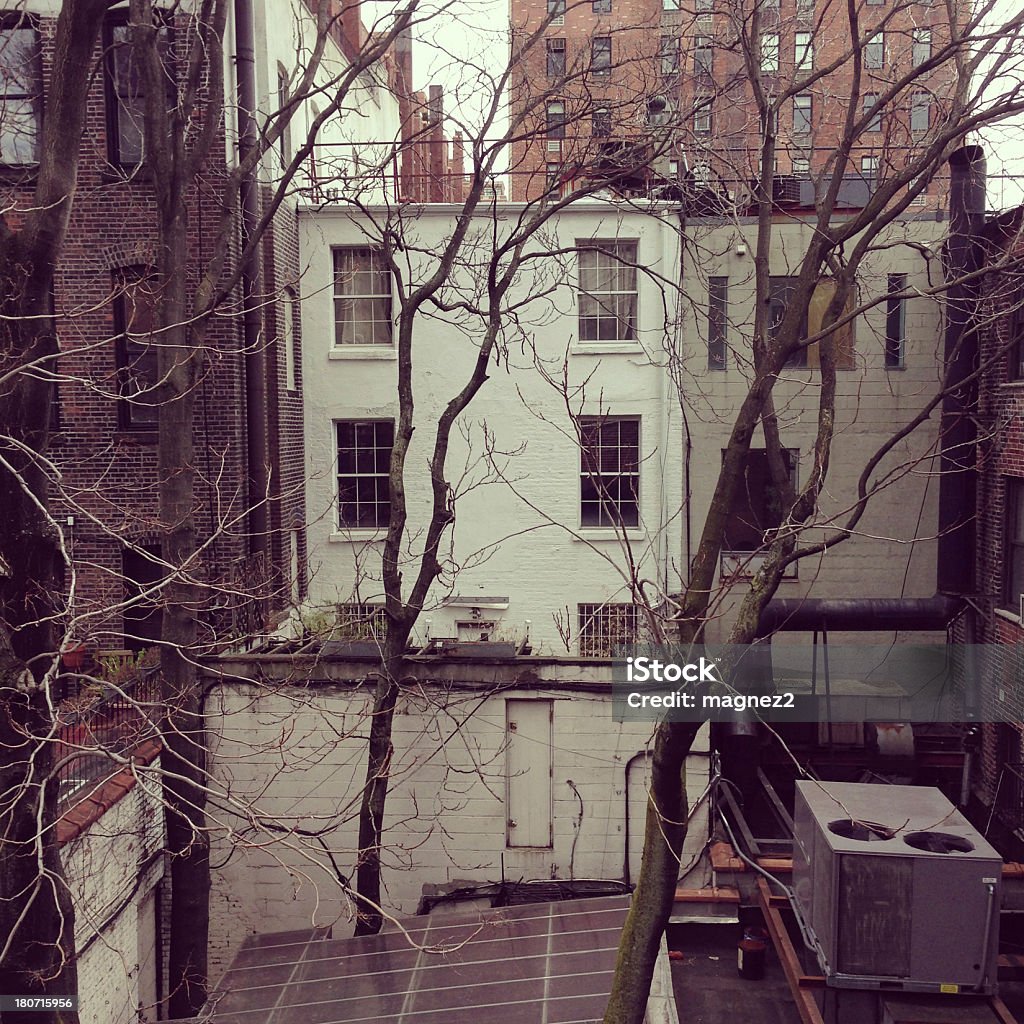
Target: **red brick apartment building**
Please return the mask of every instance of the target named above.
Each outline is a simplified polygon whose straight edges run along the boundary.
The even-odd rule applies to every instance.
[[[512,110],[521,116],[523,137],[513,157],[513,198],[539,197],[551,180],[570,181],[584,167],[616,160],[645,165],[648,186],[690,176],[700,184],[718,187],[726,198],[740,202],[751,182],[760,178],[760,143],[765,131],[754,96],[755,87],[767,97],[784,96],[776,117],[775,198],[780,205],[813,205],[812,180],[829,165],[855,89],[853,52],[859,49],[862,70],[856,82],[858,124],[849,169],[851,206],[858,191],[878,180],[928,140],[930,129],[941,121],[952,75],[941,53],[950,36],[948,7],[925,0],[907,4],[870,0],[857,4],[861,44],[852,45],[847,5],[816,0],[552,0],[511,0],[511,20],[521,39],[539,31],[543,36],[525,59],[513,87]],[[888,96],[886,90],[907,75],[907,86]],[[919,198],[919,205],[936,206],[931,196]]]
[[[157,232],[154,187],[143,165],[139,124],[144,103],[126,29],[127,6],[113,9],[101,33],[69,233],[55,276],[53,299],[61,348],[49,455],[61,469],[63,494],[54,497],[76,571],[75,616],[94,614],[76,626],[77,638],[99,647],[141,649],[157,634],[159,609],[117,607],[161,574],[158,566],[138,550],[157,552],[157,410],[152,399],[157,361],[149,332],[154,297],[146,288],[147,269],[154,265]],[[197,454],[195,523],[204,549],[201,573],[205,579],[231,584],[205,618],[218,637],[247,628],[262,628],[276,610],[301,597],[305,544],[301,350],[299,301],[301,285],[294,205],[283,204],[264,240],[254,290],[259,304],[254,346],[235,300],[210,322],[193,435]],[[0,203],[10,216],[31,201],[43,99],[55,73],[53,48],[57,8],[49,5],[40,13],[0,13],[0,192]],[[213,247],[223,182],[235,144],[223,127],[205,171],[206,183],[188,209],[191,250],[200,266]],[[261,109],[275,109],[285,69],[269,50],[255,54]],[[335,39],[337,60],[356,53],[364,38],[356,5],[349,5]],[[266,493],[270,498],[264,527],[255,529],[246,512]],[[271,32],[255,33],[269,49]],[[234,39],[225,39],[225,49],[233,53]]]

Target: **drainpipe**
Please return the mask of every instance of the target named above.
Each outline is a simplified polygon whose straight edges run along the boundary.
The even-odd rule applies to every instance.
[[[976,508],[976,473],[975,464],[976,430],[973,418],[977,400],[977,381],[964,382],[977,368],[979,346],[974,323],[979,296],[978,282],[958,283],[956,278],[978,271],[984,258],[980,240],[985,218],[986,188],[986,161],[980,146],[966,146],[950,156],[950,234],[944,252],[945,273],[950,284],[946,296],[946,331],[944,351],[948,392],[943,402],[940,424],[941,444],[937,570],[937,589],[940,593],[965,594],[974,591],[974,523]]]
[[[269,479],[267,420],[266,358],[261,335],[261,315],[256,299],[259,279],[259,254],[257,248],[245,258],[242,268],[243,329],[249,511],[248,516],[249,554],[264,552],[268,544],[268,519],[267,498]],[[257,146],[255,58],[252,0],[234,0],[235,53],[238,115],[238,160],[244,161]],[[244,249],[252,237],[259,217],[259,199],[256,168],[244,176],[241,186],[241,244]]]

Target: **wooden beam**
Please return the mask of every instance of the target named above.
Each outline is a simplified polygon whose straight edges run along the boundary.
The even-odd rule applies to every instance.
[[[739,904],[741,900],[739,891],[732,887],[714,887],[696,889],[676,888],[674,902],[709,903],[720,903]]]
[[[758,878],[757,885],[758,901],[801,1019],[802,1024],[825,1024],[811,990],[807,987],[801,985],[801,979],[806,978],[780,912],[773,904],[773,897],[765,879]]]

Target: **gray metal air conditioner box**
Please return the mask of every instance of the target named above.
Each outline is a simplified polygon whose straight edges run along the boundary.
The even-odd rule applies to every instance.
[[[800,781],[796,783],[793,882],[798,911],[819,945],[817,955],[829,986],[951,992],[995,992],[1002,860],[997,853],[936,788]]]

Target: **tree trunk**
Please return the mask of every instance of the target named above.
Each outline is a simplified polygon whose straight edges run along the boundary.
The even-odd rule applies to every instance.
[[[201,345],[201,325],[188,326],[188,298],[185,269],[188,265],[186,203],[179,194],[170,197],[162,213],[160,250],[161,324],[167,325],[159,337],[158,364],[163,393],[159,395],[159,499],[163,557],[173,575],[163,590],[161,665],[165,701],[163,781],[171,871],[172,908],[168,960],[168,1013],[172,1018],[194,1016],[206,1001],[209,916],[209,837],[205,830],[206,778],[206,737],[196,671],[197,617],[202,596],[198,585],[194,517],[194,461],[193,418]]]
[[[657,728],[651,768],[651,786],[646,818],[643,861],[631,908],[621,937],[612,989],[603,1024],[642,1024],[661,938],[672,910],[682,848],[687,832],[686,759],[701,723],[663,722]]]
[[[392,725],[399,690],[397,680],[400,676],[409,631],[390,624],[384,647],[384,655],[375,693],[370,725],[366,777],[360,806],[358,859],[356,872],[357,892],[361,898],[358,902],[355,935],[377,934],[384,920],[378,908],[381,902],[381,852],[383,824],[393,750]]]

